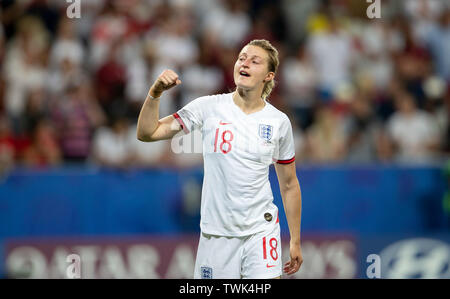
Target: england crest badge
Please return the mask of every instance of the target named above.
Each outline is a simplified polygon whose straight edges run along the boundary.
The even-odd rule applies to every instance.
[[[213,278],[212,269],[211,267],[201,267],[201,278],[204,279],[211,279]]]
[[[259,136],[265,140],[266,141],[270,141],[272,137],[273,133],[273,126],[269,125],[261,124],[259,126]]]

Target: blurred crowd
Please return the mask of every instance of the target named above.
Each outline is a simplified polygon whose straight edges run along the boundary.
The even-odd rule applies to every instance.
[[[357,0],[281,0],[81,0],[80,18],[67,18],[69,2],[60,0],[1,0],[0,5],[1,26],[0,31],[0,172],[19,167],[47,167],[70,164],[90,164],[114,167],[183,167],[201,164],[201,154],[182,155],[173,153],[170,141],[149,144],[137,141],[136,134],[137,116],[153,81],[167,67],[180,74],[183,84],[165,94],[161,102],[160,117],[171,114],[196,97],[232,91],[234,87],[232,70],[239,50],[250,40],[262,37],[269,40],[279,49],[281,64],[276,77],[277,84],[268,101],[287,114],[293,123],[296,146],[296,155],[298,163],[441,163],[449,154],[450,64],[450,2],[438,0],[381,1],[381,19],[368,19],[366,12],[369,2]]]

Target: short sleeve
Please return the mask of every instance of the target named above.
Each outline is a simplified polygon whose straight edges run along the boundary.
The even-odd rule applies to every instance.
[[[294,143],[293,132],[291,124],[287,117],[281,122],[280,129],[280,134],[279,136],[277,150],[274,158],[277,163],[282,164],[289,164],[295,161],[295,147]]]
[[[177,112],[173,114],[174,117],[179,123],[186,134],[191,132],[197,129],[201,129],[203,125],[204,114],[205,104],[206,97],[202,97],[196,99],[192,101],[182,108]]]

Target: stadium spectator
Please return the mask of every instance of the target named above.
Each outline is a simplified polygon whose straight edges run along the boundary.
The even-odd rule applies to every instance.
[[[247,13],[248,7],[248,2],[237,0],[228,0],[226,1],[222,0],[219,6],[218,6],[213,10],[204,15],[202,20],[200,20],[201,24],[202,35],[204,35],[213,40],[215,44],[221,47],[230,48],[234,49],[240,46],[248,35],[251,29],[251,19]]]
[[[100,104],[110,118],[115,117],[122,112],[126,104],[124,99],[126,80],[126,69],[125,65],[121,60],[121,48],[120,41],[115,41],[109,50],[107,59],[104,62],[99,68],[95,76],[95,88],[98,100]]]
[[[407,17],[409,18],[409,22],[414,38],[416,42],[423,43],[427,38],[430,29],[435,26],[436,22],[442,17],[443,13],[445,13],[446,7],[450,7],[448,3],[444,0],[413,0],[409,1],[404,1],[402,4]]]
[[[426,41],[429,48],[433,56],[434,60],[434,66],[437,74],[446,79],[447,83],[450,84],[450,55],[448,54],[450,51],[450,6],[445,13],[441,17],[438,23],[434,23],[429,27],[431,27],[426,36]]]
[[[373,108],[369,100],[363,97],[359,97],[351,103],[351,108],[349,117],[345,120],[345,135],[348,136],[346,148],[348,149],[347,154],[346,161],[352,163],[370,163],[378,160],[377,151],[377,138],[382,128],[380,124],[377,121],[373,112]]]
[[[284,99],[290,110],[292,110],[302,129],[306,129],[312,122],[314,105],[316,101],[317,92],[316,88],[318,83],[318,75],[316,69],[312,66],[311,58],[302,44],[293,56],[287,57],[281,67],[281,73],[283,80],[281,84]]]
[[[192,100],[206,94],[213,94],[222,89],[223,79],[223,75],[220,69],[214,65],[214,56],[207,42],[200,42],[200,54],[197,62],[185,68],[182,74],[183,79],[183,85],[184,91],[181,106],[184,106]]]
[[[18,21],[18,31],[14,38],[10,41],[5,58],[5,63],[3,66],[3,74],[7,87],[5,95],[5,110],[16,122],[23,112],[25,107],[27,92],[31,89],[44,86],[47,75],[47,70],[45,66],[45,57],[49,44],[49,35],[40,19],[30,16],[25,16]],[[13,122],[14,130],[16,129]]]
[[[165,67],[170,67],[162,64],[157,60],[156,45],[152,40],[144,40],[141,49],[141,55],[137,56],[126,65],[126,77],[127,79],[125,89],[125,95],[132,111],[135,115],[138,115],[141,106],[147,95],[148,89],[148,82],[151,82],[155,78],[163,71]],[[169,91],[166,96],[165,101],[161,103],[161,116],[168,116],[176,107],[175,99],[177,95],[175,91]],[[172,69],[175,69],[172,65]]]
[[[348,83],[351,78],[352,57],[354,53],[351,35],[345,29],[336,15],[331,12],[327,12],[326,18],[326,22],[323,29],[312,32],[307,41],[307,45],[308,55],[310,55],[314,66],[317,70],[319,79],[318,86],[323,100],[328,100],[332,99],[333,94],[340,85]]]
[[[417,108],[417,105],[412,95],[405,92],[398,95],[396,99],[397,112],[390,118],[387,124],[387,130],[396,150],[395,159],[400,162],[407,163],[417,163],[430,162],[435,158],[438,153],[439,148],[440,136],[439,128],[434,118],[426,112]]]
[[[24,150],[23,161],[24,165],[31,167],[45,167],[56,166],[62,162],[62,156],[54,126],[46,119],[41,119],[34,127],[31,134],[31,142],[28,147]]]
[[[133,159],[132,155],[134,151],[130,148],[129,139],[129,127],[128,120],[124,117],[116,117],[110,126],[101,127],[97,131],[93,139],[93,144],[91,158],[96,164],[103,166],[115,168],[126,168]]]
[[[73,82],[61,99],[56,104],[51,114],[58,132],[59,140],[65,162],[84,163],[88,157],[90,153],[92,137],[96,128],[105,122],[105,115],[97,103],[95,98],[92,93],[89,83],[85,80],[82,80]]]
[[[182,13],[178,12],[165,21],[160,28],[154,29],[148,33],[147,39],[151,39],[157,45],[156,50],[156,54],[160,63],[167,65],[172,65],[177,68],[182,68],[190,64],[198,58],[199,54],[198,46],[193,37],[193,25],[190,13],[186,11]]]
[[[318,108],[315,112],[315,122],[306,130],[307,146],[307,154],[310,161],[319,163],[330,162],[337,162],[341,160],[345,157],[347,151],[346,146],[346,138],[344,128],[343,118],[332,109],[331,106],[325,105]]]
[[[446,98],[450,95],[447,92],[447,85],[444,79],[434,75],[430,75],[424,80],[423,85],[425,96],[424,110],[431,114],[435,120],[438,125],[441,135],[440,137],[441,141],[442,149],[446,148],[447,138],[446,134],[449,123],[449,115],[450,115],[448,110],[449,106]]]
[[[61,96],[61,94],[68,86],[72,81],[76,80],[78,76],[81,76],[83,72],[82,68],[86,56],[84,47],[81,42],[77,37],[76,33],[75,22],[69,19],[62,18],[59,24],[58,31],[55,41],[52,46],[49,59],[50,63],[49,67],[51,71],[48,80],[48,88],[54,96]]]
[[[105,1],[103,9],[96,18],[96,20],[92,27],[89,45],[89,51],[90,55],[89,60],[90,69],[95,72],[105,61],[109,57],[108,53],[110,48],[120,40],[122,39],[127,31],[128,23],[126,17],[121,13],[117,6],[117,1]]]
[[[15,145],[14,135],[11,129],[9,121],[5,116],[0,115],[0,178],[9,171],[12,170],[15,165],[16,152]]]
[[[42,88],[38,88],[30,90],[27,96],[26,104],[21,122],[20,128],[28,134],[30,134],[42,119],[48,118],[50,102],[45,88],[41,87]]]
[[[362,25],[361,31],[357,36],[358,49],[357,62],[354,71],[355,80],[360,84],[365,84],[360,88],[368,88],[372,92],[378,95],[384,93],[388,87],[394,75],[395,68],[393,58],[391,53],[398,51],[399,46],[395,40],[396,33],[389,24],[383,21],[373,21],[373,23]]]
[[[144,143],[139,141],[136,137],[136,124],[134,124],[129,126],[127,137],[127,141],[126,141],[129,146],[130,160],[130,165],[137,168],[160,167],[163,165],[167,166],[170,165],[174,165],[174,159],[171,153],[171,141],[162,141],[158,143],[152,144]]]

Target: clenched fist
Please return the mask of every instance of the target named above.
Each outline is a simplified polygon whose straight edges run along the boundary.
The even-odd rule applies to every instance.
[[[160,97],[163,92],[169,89],[182,83],[180,79],[179,78],[178,74],[171,70],[166,70],[161,73],[152,86],[150,90],[150,94],[151,96],[156,98]]]

